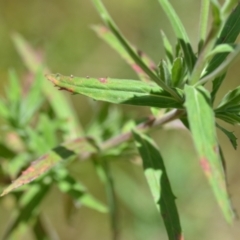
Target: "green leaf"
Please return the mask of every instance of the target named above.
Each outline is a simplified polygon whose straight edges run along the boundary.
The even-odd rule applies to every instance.
[[[14,70],[10,70],[9,73],[9,84],[6,89],[6,91],[7,99],[10,101],[8,102],[14,103],[18,102],[21,98],[21,88],[20,81],[15,71]]]
[[[237,149],[237,139],[233,132],[231,132],[224,128],[218,124],[217,125],[217,126],[229,139],[232,145],[235,150]]]
[[[168,60],[171,64],[173,61],[173,55],[174,57],[172,45],[170,43],[164,32],[161,29],[161,33],[163,41],[164,49]]]
[[[69,100],[60,92],[55,91],[53,96],[53,90],[50,86],[48,82],[44,81],[42,86],[44,94],[48,100],[58,118],[61,119],[66,120],[65,124],[61,127],[65,134],[65,139],[70,139],[78,137],[83,135],[83,131],[71,104]],[[27,68],[33,73],[37,73],[39,69],[43,65],[38,53],[34,50],[22,36],[16,33],[13,33],[12,37],[14,44],[19,54],[23,60]],[[50,71],[46,69],[46,73]]]
[[[145,106],[157,107],[162,108],[180,108],[183,106],[175,100],[171,95],[162,90],[159,86],[154,83],[147,83],[139,81],[133,80],[120,79],[102,78],[97,79],[95,78],[85,78],[71,77],[63,76],[59,74],[49,74],[45,76],[55,85],[60,87],[60,90],[66,90],[72,93],[77,93],[82,94],[97,100],[105,101],[113,103],[118,103]]]
[[[215,112],[227,112],[232,108],[236,107],[239,109],[235,112],[240,112],[240,106],[239,108],[240,100],[240,86],[235,89],[228,92],[223,98],[218,106],[215,110]]]
[[[207,54],[207,58],[210,58],[217,54],[222,53],[229,53],[234,51],[234,47],[233,46],[229,44],[223,43],[224,44],[220,44],[215,47],[212,51]]]
[[[172,86],[177,87],[179,87],[182,83],[182,82],[184,75],[185,69],[183,59],[184,58],[178,57],[175,59],[174,60],[172,68]]]
[[[5,240],[9,239],[10,235],[18,228],[20,224],[26,224],[31,220],[36,217],[39,211],[39,206],[43,199],[46,195],[50,189],[51,183],[48,178],[43,178],[28,189],[28,191],[23,195],[19,201],[20,209],[14,215],[16,216],[12,219],[11,223],[4,234],[3,240]]]
[[[199,160],[202,168],[207,177],[210,184],[221,209],[225,217],[228,222],[233,222],[234,215],[229,198],[227,191],[223,167],[220,160],[218,146],[216,131],[215,126],[215,122],[214,113],[212,109],[209,105],[210,99],[209,93],[203,88],[197,89],[191,86],[185,85],[186,102],[185,103],[186,108],[191,131],[195,145],[197,151],[199,156]]]
[[[207,36],[208,19],[209,13],[210,1],[208,0],[202,0],[201,3],[201,13],[199,23],[199,38],[200,36],[198,48],[198,53],[200,53],[203,46],[206,40]]]
[[[74,200],[76,204],[80,203],[85,206],[103,213],[106,213],[108,210],[106,206],[94,197],[87,191],[86,187],[82,185],[79,181],[77,181],[70,175],[66,169],[62,168],[60,169],[56,169],[54,172],[54,178],[60,190],[64,193],[66,193],[71,196]]]
[[[16,153],[7,146],[2,142],[0,142],[0,158],[5,158],[10,159],[16,156]]]
[[[93,26],[92,28],[98,35],[101,38],[111,46],[114,50],[118,52],[123,59],[127,62],[138,75],[141,80],[145,81],[149,81],[149,76],[143,71],[139,65],[135,63],[131,56],[124,46],[119,42],[117,37],[107,28],[107,27],[99,25],[101,26]],[[139,52],[139,56],[148,67],[148,68],[153,70],[154,71],[156,67],[154,63],[149,57],[142,53],[143,52],[137,51]],[[134,49],[133,45],[132,47],[131,45],[132,49]],[[136,48],[134,52],[137,52]]]
[[[97,152],[96,147],[92,143],[92,139],[84,138],[78,138],[65,143],[64,143],[54,148],[33,162],[31,164],[26,170],[22,172],[21,176],[20,176],[7,187],[0,196],[4,196],[6,194],[23,185],[28,184],[54,167],[58,164],[62,162],[67,162],[72,158],[79,154],[83,157],[85,157],[90,154]]]
[[[53,240],[48,232],[48,228],[47,230],[45,226],[44,218],[42,221],[41,216],[37,216],[33,227],[33,232],[35,236],[35,239],[38,240]]]
[[[236,124],[240,124],[240,113],[236,113],[224,112],[216,112],[215,116],[217,117],[215,118],[218,118],[224,121],[233,125]]]
[[[39,69],[36,74],[33,82],[30,89],[29,90],[26,97],[23,99],[22,100],[20,108],[20,112],[21,116],[20,115],[21,124],[23,125],[27,124],[27,123],[41,106],[43,102],[43,100],[45,100],[42,95],[42,88],[44,77],[42,69]]]
[[[100,179],[104,185],[105,187],[107,200],[109,208],[110,217],[111,223],[111,228],[113,239],[115,239],[118,234],[119,228],[118,214],[117,203],[115,195],[114,184],[110,166],[108,161],[105,159],[94,159],[93,158],[96,171]]]
[[[144,172],[151,191],[156,205],[162,216],[168,235],[169,240],[183,239],[183,235],[182,230],[180,225],[180,221],[175,200],[176,198],[173,193],[170,184],[161,154],[157,148],[154,143],[150,138],[143,134],[133,131],[133,135],[135,140],[136,145],[141,156],[143,161]]]
[[[176,35],[178,39],[182,49],[184,53],[184,55],[186,59],[186,63],[190,72],[191,72],[195,63],[196,58],[194,54],[188,37],[184,27],[181,22],[175,11],[168,0],[158,0],[168,17],[171,24]]]
[[[168,68],[168,66],[165,60],[161,60],[160,64],[159,65],[159,75],[162,80],[169,86],[171,86],[171,76],[170,72]]]
[[[139,56],[137,53],[131,46],[121,33],[111,17],[108,13],[101,0],[92,0],[97,10],[105,23],[115,36],[118,40],[119,42],[125,49],[137,65],[154,81],[162,88],[167,92],[170,94],[179,101],[181,101],[180,97],[179,97],[174,90],[169,87],[160,79],[158,77],[144,62]]]
[[[240,4],[238,4],[236,8],[232,12],[225,23],[223,28],[217,41],[215,45],[216,46],[220,44],[226,43],[231,44],[235,42],[239,34],[240,30],[240,17],[239,19],[240,13]],[[229,54],[230,53],[219,53],[212,59],[207,68],[205,76],[209,74],[215,70],[226,58]],[[215,94],[213,92],[212,95],[214,100],[215,96],[215,95],[221,84],[224,78],[218,77],[212,83],[216,86],[214,90]]]

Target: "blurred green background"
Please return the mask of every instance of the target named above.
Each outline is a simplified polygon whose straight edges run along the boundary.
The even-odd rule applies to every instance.
[[[8,70],[13,67],[22,79],[27,76],[28,72],[14,47],[11,38],[12,32],[19,32],[35,48],[43,55],[44,61],[53,73],[58,72],[66,75],[125,78],[136,78],[135,74],[130,68],[114,51],[98,38],[90,28],[91,25],[102,23],[91,1],[73,0],[69,1],[59,0],[20,0],[0,0],[0,64],[1,94],[8,79]],[[228,226],[223,217],[199,167],[189,133],[185,130],[171,127],[167,127],[154,132],[154,136],[164,157],[174,192],[176,196],[184,232],[186,239],[216,239],[220,240],[237,239],[240,233],[239,221],[233,226]],[[142,172],[141,166],[129,162],[123,158],[112,164],[113,174],[119,207],[119,216],[120,224],[119,229],[120,239],[124,240],[167,239],[162,221],[158,215]],[[133,44],[146,53],[157,63],[164,57],[163,48],[159,29],[163,29],[172,42],[175,42],[173,32],[166,17],[157,1],[135,0],[129,0],[115,1],[105,0],[104,3],[123,33]],[[102,239],[106,240],[111,239],[109,216],[84,207],[77,210],[72,216],[70,220],[65,219],[67,196],[64,196],[54,187],[50,194],[44,201],[41,207],[46,218],[61,240],[80,239],[89,240]],[[239,150],[235,151],[225,137],[219,132],[219,137],[227,163],[227,169],[230,195],[236,212],[240,212],[240,171]],[[200,1],[180,0],[171,2],[182,20],[196,49],[198,38],[198,33]],[[103,201],[106,201],[104,186],[100,183],[91,162],[85,162],[71,168],[73,176],[82,181],[94,195]],[[81,122],[86,127],[94,112],[91,101],[83,96],[70,96]],[[226,91],[239,85],[239,59],[231,68],[218,96],[219,99]],[[0,203],[0,237],[7,225],[12,209],[13,203],[10,196],[5,196]],[[125,113],[136,117],[145,116],[150,112],[145,108],[138,108],[117,106]],[[238,138],[240,132],[239,128],[225,125],[227,129],[234,131]],[[27,232],[23,239],[32,239],[31,232]]]

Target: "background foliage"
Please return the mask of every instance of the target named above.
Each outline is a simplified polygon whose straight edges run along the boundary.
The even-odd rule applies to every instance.
[[[135,78],[135,75],[122,59],[103,42],[99,40],[89,26],[101,22],[91,2],[83,1],[26,1],[0,1],[0,51],[2,55],[0,62],[0,73],[2,89],[7,86],[9,69],[14,68],[17,75],[21,76],[22,82],[31,77],[15,49],[11,39],[12,32],[18,32],[28,40],[35,48],[39,49],[39,56],[43,55],[47,66],[54,72],[61,72],[67,75],[88,76],[105,76],[121,78]],[[177,201],[186,238],[193,239],[228,239],[238,236],[239,227],[227,228],[213,196],[203,175],[198,166],[190,137],[188,131],[165,127],[155,132],[154,137],[159,146],[166,163],[174,192],[178,197]],[[127,162],[123,157],[111,165],[116,191],[119,212],[118,216],[120,224],[121,239],[157,239],[165,237],[165,229],[159,230],[159,217],[155,211],[155,207],[150,196],[148,188],[140,166]],[[123,1],[118,4],[112,1],[105,1],[106,5],[117,23],[129,40],[146,52],[157,62],[163,58],[164,54],[159,30],[163,29],[173,43],[172,33],[165,15],[156,1],[149,2],[147,1]],[[73,214],[69,214],[69,198],[54,187],[41,204],[41,209],[46,217],[46,221],[61,239],[95,239],[101,235],[105,239],[110,239],[109,222],[108,214],[99,213],[86,207],[75,210]],[[229,142],[219,131],[218,133],[227,160],[227,172],[230,192],[234,206],[237,211],[240,207],[240,201],[238,192],[239,180],[239,165],[238,160],[239,150],[233,150]],[[93,162],[84,162],[70,166],[71,174],[85,184],[91,193],[103,202],[106,202],[105,190],[93,168]],[[192,41],[197,43],[197,31],[200,1],[172,1],[174,7],[183,21]],[[95,109],[102,105],[79,95],[71,97],[83,127],[87,129],[95,114]],[[0,232],[5,230],[15,206],[14,197],[10,195],[0,199],[0,209],[1,213]],[[121,115],[121,111],[129,117],[135,117],[139,119],[149,113],[147,108],[136,108],[119,105],[112,110],[112,114]],[[220,93],[235,88],[239,83],[239,71],[237,67],[240,62],[235,62],[230,71]],[[32,239],[31,232],[27,232],[22,239]],[[228,126],[238,136],[240,130]]]

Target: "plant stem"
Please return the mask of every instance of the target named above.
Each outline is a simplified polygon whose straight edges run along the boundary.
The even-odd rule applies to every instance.
[[[145,131],[150,130],[152,127],[159,126],[163,125],[178,118],[186,112],[183,110],[179,110],[175,109],[158,118],[154,117],[155,116],[150,116],[146,122],[141,123],[135,127],[137,129],[135,130]],[[111,148],[122,143],[131,139],[132,137],[132,132],[130,131],[128,132],[127,132],[111,138],[107,140],[100,145],[100,150],[103,151],[107,149]]]
[[[208,19],[210,3],[209,0],[202,0],[201,3],[201,9],[200,22],[199,31],[200,29],[199,36],[199,54],[200,52],[202,47],[206,39],[207,31]]]

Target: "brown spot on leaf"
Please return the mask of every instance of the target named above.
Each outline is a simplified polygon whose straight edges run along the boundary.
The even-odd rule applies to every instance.
[[[132,68],[133,68],[135,72],[140,73],[144,72],[143,71],[137,64],[132,64]]]
[[[107,83],[107,78],[99,78],[98,80],[102,83]]]
[[[100,33],[103,34],[109,32],[108,28],[104,27],[106,26],[101,26],[100,29]]]
[[[22,175],[25,175],[31,173],[35,171],[35,168],[31,166],[26,169],[27,170],[22,171]]]
[[[74,93],[74,90],[71,88],[61,87],[60,86],[58,90],[63,90],[68,91],[72,93]]]
[[[202,168],[206,174],[209,174],[211,172],[211,168],[207,159],[205,158],[201,158],[200,163]]]

